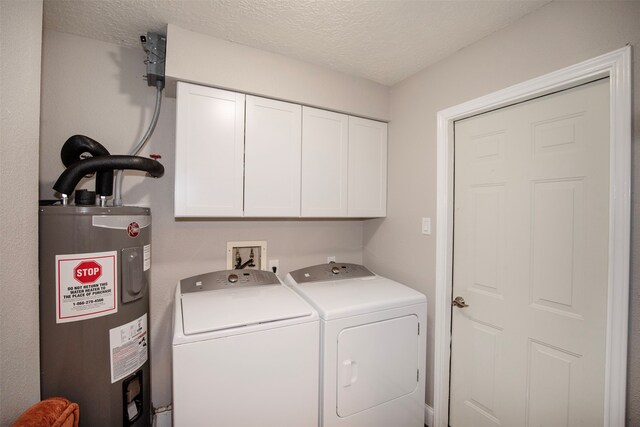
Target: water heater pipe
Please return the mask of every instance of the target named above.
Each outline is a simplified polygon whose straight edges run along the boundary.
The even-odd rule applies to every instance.
[[[84,175],[96,172],[103,172],[111,170],[120,169],[138,170],[147,172],[152,177],[161,177],[164,173],[164,167],[158,161],[144,157],[121,155],[106,155],[104,156],[94,157],[78,161],[69,166],[59,177],[53,187],[53,189],[61,193],[64,201],[72,193],[77,185]]]
[[[61,160],[66,168],[78,161],[87,159],[83,155],[87,153],[94,157],[109,155],[111,154],[102,144],[87,136],[83,135],[73,135],[66,141],[61,150]],[[104,197],[113,195],[113,170],[108,170],[96,173],[96,193]]]

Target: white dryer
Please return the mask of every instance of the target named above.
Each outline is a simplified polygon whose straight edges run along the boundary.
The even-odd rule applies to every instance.
[[[320,425],[326,427],[390,427],[424,427],[426,329],[426,296],[402,284],[376,275],[361,265],[337,263],[329,263],[297,270],[287,275],[285,282],[311,303],[320,315],[321,340],[320,349]]]
[[[229,270],[210,273],[181,280],[176,288],[173,333],[173,425],[177,427],[217,426],[242,427],[253,425],[280,427],[317,426],[318,404],[319,323],[317,312],[293,291],[282,284],[274,273],[255,270]]]

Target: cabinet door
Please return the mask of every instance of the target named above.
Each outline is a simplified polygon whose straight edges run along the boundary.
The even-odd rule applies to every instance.
[[[348,217],[386,217],[387,169],[387,124],[385,123],[354,117],[349,117],[348,184]]]
[[[243,206],[243,161],[244,139],[244,109],[245,95],[216,89],[178,82],[177,87],[176,158],[175,187],[175,217],[225,217],[242,216]]]
[[[301,213],[302,217],[347,217],[347,173],[348,139],[348,116],[346,115],[308,107],[303,107],[302,134],[302,168]]]
[[[246,95],[245,180],[244,216],[252,217],[300,217],[301,110],[301,106],[288,103]]]

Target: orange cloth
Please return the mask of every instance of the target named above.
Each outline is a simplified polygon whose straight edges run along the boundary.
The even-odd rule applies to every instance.
[[[39,402],[27,409],[12,425],[12,427],[78,427],[79,421],[79,407],[76,403],[72,403],[67,399],[59,397],[54,397]]]

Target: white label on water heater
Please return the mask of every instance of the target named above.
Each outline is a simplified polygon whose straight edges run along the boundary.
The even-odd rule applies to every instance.
[[[151,265],[151,246],[152,245],[148,244],[143,246],[143,271],[146,271],[150,269]]]
[[[79,321],[117,313],[117,251],[107,251],[109,252],[56,255],[55,259],[56,267],[56,323],[62,323]]]
[[[148,360],[148,344],[147,321],[147,313],[133,321],[119,327],[114,328],[109,330],[110,346],[111,382],[114,383],[136,371]]]

